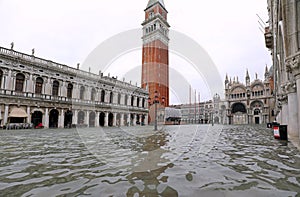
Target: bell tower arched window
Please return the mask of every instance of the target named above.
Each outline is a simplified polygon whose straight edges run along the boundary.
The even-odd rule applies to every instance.
[[[113,103],[113,92],[111,92],[110,95],[110,103]]]
[[[19,74],[16,75],[16,82],[15,91],[18,92],[23,92],[24,83],[25,79],[25,76],[24,75],[19,73]]]

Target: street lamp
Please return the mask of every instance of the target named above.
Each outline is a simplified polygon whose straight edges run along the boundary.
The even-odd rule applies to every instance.
[[[154,127],[154,131],[157,131],[157,103],[159,103],[158,97],[158,93],[156,90],[154,94],[154,99],[153,103],[151,103],[151,98],[148,98],[148,103],[150,107],[152,105],[150,104],[154,104],[155,106],[155,120]],[[163,100],[163,104],[164,102],[164,98],[162,98]]]
[[[154,131],[157,131],[157,103],[159,103],[158,98],[158,93],[159,92],[155,91],[154,95],[155,101],[154,99],[155,109],[155,120]]]

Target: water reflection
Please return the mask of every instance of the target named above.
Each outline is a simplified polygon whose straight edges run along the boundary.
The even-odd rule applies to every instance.
[[[286,144],[274,139],[271,131],[261,126],[227,126],[223,128],[221,135],[211,143],[203,140],[208,129],[204,126],[171,126],[160,132],[154,132],[150,130],[124,130],[117,128],[109,128],[105,130],[101,130],[94,128],[80,131],[74,130],[34,130],[0,131],[0,196],[140,196],[277,196],[300,196],[300,153],[291,143]]]

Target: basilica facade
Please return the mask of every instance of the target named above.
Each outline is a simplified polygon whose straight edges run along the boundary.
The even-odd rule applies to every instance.
[[[11,123],[26,123],[33,124],[33,126],[42,125],[46,128],[61,128],[74,126],[87,127],[112,126],[127,126],[139,124],[147,124],[148,116],[148,92],[143,89],[112,77],[103,76],[103,73],[95,74],[61,64],[40,58],[34,56],[34,52],[30,55],[15,51],[12,44],[11,49],[0,47],[0,125],[2,126]]]
[[[254,81],[250,82],[250,77],[248,71],[246,72],[245,83],[239,81],[238,77],[231,79],[226,76],[225,83],[225,101],[220,107],[226,107],[227,111],[226,119],[225,124],[261,124],[270,122],[274,121],[275,117],[274,110],[274,99],[273,92],[274,88],[273,83],[273,67],[269,71],[266,66],[265,75],[265,79],[263,80],[258,79],[257,74]]]

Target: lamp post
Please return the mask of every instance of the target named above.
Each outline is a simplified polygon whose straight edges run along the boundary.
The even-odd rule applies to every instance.
[[[154,127],[154,131],[157,131],[157,103],[159,103],[158,97],[158,93],[156,90],[154,94],[154,99],[153,103],[151,102],[151,98],[148,98],[148,103],[150,107],[152,105],[150,104],[154,104],[155,106],[155,113],[154,117],[155,115]],[[164,103],[164,99],[163,97],[163,101]]]
[[[154,131],[157,131],[157,103],[159,103],[158,98],[158,93],[156,90],[154,95],[155,99],[154,101],[155,107],[155,120]]]

